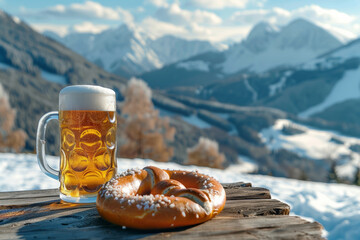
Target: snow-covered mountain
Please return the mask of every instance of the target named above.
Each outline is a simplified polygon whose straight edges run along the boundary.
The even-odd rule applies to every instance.
[[[180,86],[203,86],[232,76],[239,73],[261,74],[269,70],[281,67],[293,67],[316,58],[316,57],[343,45],[339,40],[322,28],[304,19],[298,19],[281,28],[277,28],[266,22],[261,22],[254,26],[248,35],[246,39],[231,46],[226,51],[200,54],[164,67],[160,69],[147,73],[141,76],[154,88],[168,88]],[[186,83],[182,80],[186,75]]]
[[[249,34],[246,40],[229,48],[226,52],[226,60],[222,65],[224,73],[231,74],[245,69],[256,72],[263,72],[272,68],[280,66],[287,66],[296,65],[312,59],[328,51],[341,46],[341,42],[325,30],[304,19],[298,19],[278,30],[273,27],[269,24],[263,22],[256,25]]]
[[[45,32],[44,34],[62,43],[71,49],[110,72],[127,77],[140,74],[149,71],[160,68],[163,66],[204,52],[218,50],[218,47],[206,41],[199,41],[195,40],[191,41],[171,36],[164,36],[158,39],[154,39],[136,27],[123,24],[117,28],[107,30],[98,34],[78,33],[74,33],[61,37],[57,36],[53,33],[49,32]]]
[[[345,45],[331,51],[309,62],[303,64],[300,68],[309,71],[325,71],[336,68],[341,65],[350,66],[343,74],[339,81],[334,86],[331,91],[322,101],[300,113],[299,115],[306,118],[310,116],[323,116],[331,117],[333,121],[335,116],[345,119],[349,114],[358,115],[358,113],[354,107],[350,112],[349,107],[358,105],[360,101],[360,39],[357,39]],[[338,112],[342,109],[343,113]]]

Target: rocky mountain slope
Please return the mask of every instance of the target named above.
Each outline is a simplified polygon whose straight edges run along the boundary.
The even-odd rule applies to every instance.
[[[230,74],[245,70],[260,73],[279,66],[293,66],[312,59],[320,55],[341,45],[340,41],[323,29],[304,19],[297,19],[277,31],[269,24],[263,22],[256,25],[250,33],[245,41],[230,48],[225,52],[226,56],[226,60],[222,65],[224,73]]]
[[[280,29],[276,29],[268,23],[262,22],[254,26],[244,41],[230,46],[228,50],[221,52],[203,53],[181,61],[165,66],[160,69],[145,73],[141,76],[154,88],[167,89],[183,86],[198,88],[214,82],[218,82],[238,74],[261,74],[269,70],[276,68],[293,67],[315,58],[342,45],[334,36],[312,23],[302,19],[297,19]]]
[[[58,109],[58,94],[60,90],[64,85],[73,84],[98,84],[112,88],[119,92],[121,87],[126,81],[125,79],[115,75],[110,74],[58,43],[36,32],[23,22],[15,21],[12,17],[1,11],[0,12],[0,82],[8,93],[9,95],[11,106],[16,109],[17,114],[16,121],[16,127],[24,129],[29,136],[26,146],[27,150],[32,151],[35,147],[35,138],[37,123],[40,118],[44,113]],[[49,141],[53,143],[59,141],[55,136],[56,128],[52,128],[49,133],[50,136]],[[48,144],[50,148],[50,152],[55,152],[55,148]]]
[[[132,76],[163,67],[163,66],[204,52],[218,50],[215,46],[205,41],[200,41],[194,40],[190,41],[172,36],[166,36],[156,39],[152,38],[139,29],[134,26],[124,25],[114,29],[107,30],[98,34],[78,33],[73,33],[63,37],[58,36],[50,32],[44,33],[48,36],[62,43],[69,48],[83,56],[87,59],[108,71],[119,75],[128,77]]]
[[[256,106],[266,106],[276,108],[299,116],[306,119],[311,117],[325,120],[332,122],[333,128],[347,134],[359,136],[359,127],[360,115],[356,108],[360,100],[360,41],[356,40],[348,44],[333,50],[319,57],[293,67],[280,68],[272,70],[262,74],[252,74],[248,75],[240,74],[227,78],[222,81],[207,85],[199,90],[188,90],[186,93],[195,97],[203,99],[215,99],[218,101],[239,105]],[[171,90],[170,93],[175,94],[184,90]]]

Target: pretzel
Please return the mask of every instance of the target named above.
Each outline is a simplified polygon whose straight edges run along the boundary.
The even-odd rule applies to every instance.
[[[195,171],[163,170],[153,166],[149,166],[141,170],[135,169],[131,169],[116,176],[104,185],[99,192],[96,204],[98,212],[103,218],[112,223],[125,227],[140,229],[156,229],[173,228],[197,224],[204,222],[212,218],[221,212],[224,207],[226,199],[225,191],[220,183],[213,178]]]

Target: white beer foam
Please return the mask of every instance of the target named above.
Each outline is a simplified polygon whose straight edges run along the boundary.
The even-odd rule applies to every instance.
[[[59,99],[59,110],[84,110],[107,111],[116,111],[116,103],[115,92],[111,89],[93,85],[74,85],[63,88],[60,92]]]

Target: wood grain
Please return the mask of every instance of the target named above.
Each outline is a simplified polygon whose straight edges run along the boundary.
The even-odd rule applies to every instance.
[[[61,202],[58,197],[58,190],[54,189],[50,190],[26,191],[0,193],[0,239],[42,239],[46,238],[55,239],[117,239],[121,238],[132,239],[144,238],[151,239],[157,238],[194,239],[211,239],[215,238],[224,239],[265,239],[269,238],[276,239],[321,239],[321,225],[317,223],[310,223],[301,218],[288,216],[290,209],[288,205],[270,197],[270,192],[263,188],[254,188],[247,183],[224,184],[227,195],[227,201],[223,212],[212,220],[200,225],[168,231],[160,231],[156,232],[125,229],[107,222],[100,218],[94,204],[74,204]]]

